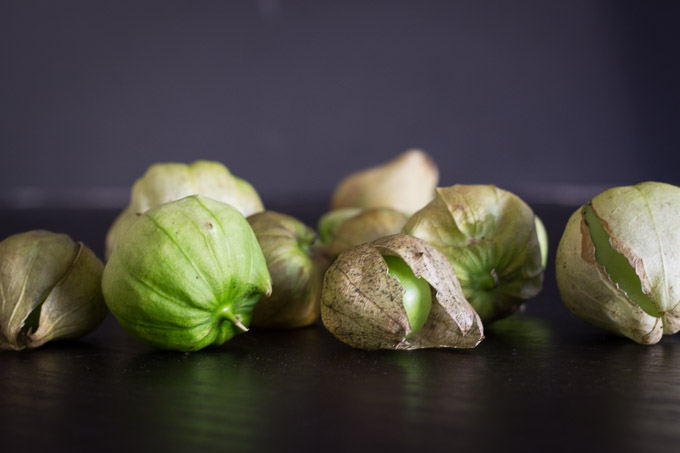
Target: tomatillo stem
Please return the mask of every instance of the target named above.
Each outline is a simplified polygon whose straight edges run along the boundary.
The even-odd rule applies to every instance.
[[[223,306],[217,315],[221,318],[227,319],[244,332],[247,332],[249,329],[242,324],[238,316],[234,315],[229,306]]]

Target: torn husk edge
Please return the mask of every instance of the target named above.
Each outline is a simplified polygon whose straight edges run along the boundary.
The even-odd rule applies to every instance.
[[[465,298],[450,263],[441,253],[423,241],[409,235],[397,234],[346,250],[330,268],[325,277],[321,309],[323,322],[327,329],[342,341],[353,347],[364,349],[413,349],[446,347],[457,348],[473,348],[483,339],[483,328],[480,318]],[[402,300],[403,288],[396,278],[390,276],[383,255],[393,255],[402,258],[411,268],[416,276],[424,278],[431,285],[433,295],[432,308],[425,324],[417,333],[407,340],[411,330]]]

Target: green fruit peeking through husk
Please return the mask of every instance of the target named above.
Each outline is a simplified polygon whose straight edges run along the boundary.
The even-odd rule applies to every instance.
[[[255,308],[251,326],[273,328],[294,328],[306,326],[315,322],[319,318],[321,287],[324,273],[328,266],[328,260],[319,241],[316,232],[298,220],[290,216],[271,211],[265,211],[251,216],[247,219],[253,229],[264,254],[272,281],[272,294],[261,299]]]
[[[103,293],[109,308],[125,329],[138,339],[158,348],[193,352],[209,345],[220,345],[249,327],[253,309],[262,294],[270,294],[271,282],[262,251],[250,226],[241,213],[230,205],[204,197],[190,196],[149,210],[130,226],[125,235],[120,237],[105,269],[103,279]]]
[[[558,247],[556,261],[556,277],[561,297],[566,307],[579,318],[597,327],[623,335],[641,344],[653,344],[658,342],[664,334],[672,334],[680,330],[680,266],[678,247],[680,243],[680,188],[672,185],[654,182],[645,182],[637,185],[608,189],[577,210],[570,218]]]
[[[107,312],[101,289],[101,281],[104,265],[89,248],[80,242],[76,243],[64,234],[57,234],[41,230],[12,235],[0,243],[0,349],[18,350],[38,347],[49,341],[59,339],[80,337],[90,332],[104,320]]]
[[[229,169],[219,162],[200,160],[190,164],[176,163],[157,163],[149,167],[142,177],[134,183],[129,204],[113,223],[106,237],[106,257],[108,258],[113,250],[117,238],[125,234],[125,230],[143,213],[151,208],[192,195],[200,195],[232,205],[246,217],[263,210],[264,208],[259,196],[250,183],[232,174]]]
[[[388,267],[388,274],[398,279],[404,290],[402,296],[402,300],[412,332],[406,336],[407,339],[413,336],[424,325],[431,308],[431,289],[426,280],[416,277],[411,269],[404,260],[398,257],[389,255],[383,257]]]
[[[450,263],[443,255],[425,242],[409,235],[397,234],[344,250],[325,274],[321,305],[321,316],[325,327],[340,340],[353,347],[370,350],[381,349],[413,349],[443,347],[464,348],[474,348],[483,338],[483,329],[480,318],[465,298]],[[406,292],[420,295],[413,298],[418,301],[409,308],[403,303]],[[423,293],[431,294],[429,303]],[[400,268],[403,262],[410,272]]]
[[[484,322],[491,322],[511,314],[523,303],[540,292],[542,286],[544,266],[547,255],[547,237],[541,223],[527,204],[514,194],[491,185],[456,185],[449,187],[436,189],[436,196],[428,205],[413,215],[406,224],[403,231],[426,241],[446,256],[452,265],[466,296]]]

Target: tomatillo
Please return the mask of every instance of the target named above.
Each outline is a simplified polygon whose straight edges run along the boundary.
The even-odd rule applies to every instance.
[[[557,249],[556,264],[556,279],[563,303],[574,315],[592,325],[627,337],[641,344],[656,344],[664,334],[673,334],[680,331],[680,268],[680,254],[677,249],[680,242],[680,187],[657,182],[644,182],[637,185],[611,188],[598,195],[574,212],[567,224]]]
[[[403,349],[407,350],[444,347],[461,348],[474,348],[483,338],[483,328],[480,318],[465,297],[451,265],[445,256],[424,241],[405,234],[396,234],[348,249],[341,253],[325,274],[321,302],[321,315],[324,326],[337,338],[352,347],[369,350],[384,349]]]
[[[264,256],[253,231],[241,213],[233,206],[204,197],[190,196],[149,210],[130,226],[125,235],[119,238],[103,274],[102,289],[108,307],[125,329],[136,338],[157,348],[193,352],[209,345],[219,345],[248,328],[254,307],[262,294],[271,294],[271,282]]]

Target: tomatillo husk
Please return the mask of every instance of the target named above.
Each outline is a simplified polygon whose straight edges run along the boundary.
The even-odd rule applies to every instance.
[[[255,307],[251,323],[252,327],[283,328],[295,328],[310,325],[319,318],[321,290],[323,275],[328,266],[328,259],[315,231],[293,217],[272,211],[265,211],[251,216],[247,219],[255,234],[263,252],[272,281],[272,291],[270,296],[262,297]]]
[[[436,189],[436,196],[428,205],[413,215],[404,227],[403,232],[423,239],[445,255],[452,264],[465,295],[485,323],[510,315],[522,304],[539,293],[542,287],[544,265],[547,255],[547,234],[530,207],[514,194],[491,185],[456,185],[449,187]]]
[[[566,307],[579,318],[594,326],[625,336],[641,344],[655,344],[666,334],[672,334],[680,330],[680,259],[680,227],[680,187],[656,182],[646,182],[636,185],[608,189],[577,210],[570,218],[558,247],[556,259],[556,277],[561,297]]]
[[[102,286],[107,305],[123,327],[136,338],[157,348],[193,352],[209,345],[219,345],[248,328],[254,307],[262,295],[271,293],[271,281],[262,251],[249,224],[239,211],[230,205],[204,197],[190,196],[149,210],[130,226],[125,235],[118,240],[104,271]]]
[[[415,212],[429,202],[434,195],[434,190],[437,186],[439,177],[437,166],[429,155],[420,150],[412,149],[401,154],[391,161],[382,165],[355,172],[344,178],[338,185],[333,194],[331,205],[331,209],[389,207],[408,214]]]
[[[42,230],[36,230],[11,236],[0,242],[0,349],[18,350],[37,347],[56,339],[76,338],[91,332],[103,321],[107,312],[101,290],[101,281],[104,265],[89,248],[80,242],[76,243],[65,234],[57,234]]]
[[[319,230],[325,230],[327,253],[334,260],[341,252],[348,248],[375,240],[382,237],[399,233],[408,220],[408,215],[394,209],[385,207],[356,210],[351,208],[330,212],[322,217],[319,222]]]
[[[232,205],[246,217],[264,209],[261,199],[250,183],[233,175],[224,165],[218,162],[200,160],[190,164],[176,163],[157,163],[148,168],[144,175],[133,184],[130,203],[116,219],[112,225],[106,237],[106,254],[107,260],[110,255],[117,239],[144,212],[151,208],[192,195],[200,195]]]
[[[321,313],[323,324],[336,337],[352,347],[370,350],[381,349],[413,349],[443,347],[460,348],[473,348],[483,339],[483,328],[480,318],[465,298],[452,267],[444,256],[425,242],[409,235],[397,234],[345,250],[326,272],[322,294]],[[425,279],[431,288],[431,307],[423,327],[413,333],[402,299],[404,289],[397,278],[390,275],[384,256],[396,256],[402,259],[411,269],[416,277]]]

